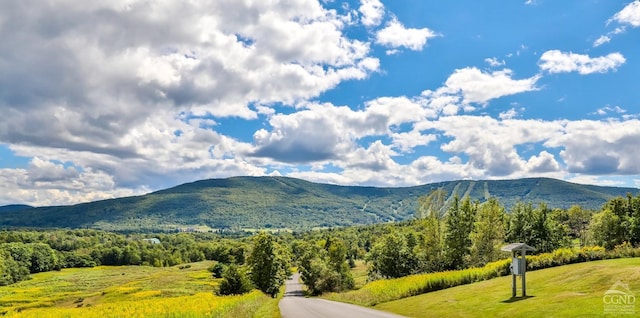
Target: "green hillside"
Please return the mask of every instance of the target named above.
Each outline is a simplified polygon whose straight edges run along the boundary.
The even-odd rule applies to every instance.
[[[511,299],[511,277],[507,276],[476,283],[464,285],[389,302],[375,306],[375,308],[396,313],[410,317],[601,317],[636,316],[640,311],[640,305],[636,304],[626,307],[622,304],[613,304],[605,305],[603,297],[609,289],[621,289],[621,286],[627,285],[631,294],[637,295],[640,290],[640,258],[618,259],[589,262],[527,272],[527,294],[529,298],[521,298]]]
[[[406,220],[414,217],[417,198],[439,188],[444,188],[451,197],[468,195],[474,200],[484,201],[491,196],[496,197],[504,204],[509,207],[519,200],[536,204],[543,201],[551,207],[565,208],[575,204],[591,209],[597,209],[610,198],[628,193],[637,194],[639,189],[580,185],[552,179],[541,178],[495,181],[451,181],[412,187],[386,188],[329,185],[313,183],[297,179],[281,177],[233,177],[235,178],[203,180],[140,196],[99,201],[70,206],[44,207],[4,212],[0,221],[0,227],[39,227],[94,228],[118,231],[153,231],[192,227],[207,229],[277,228],[304,229],[319,227],[344,226]]]

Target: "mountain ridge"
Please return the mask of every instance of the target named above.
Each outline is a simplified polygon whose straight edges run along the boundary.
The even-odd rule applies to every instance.
[[[67,206],[36,207],[5,211],[0,219],[0,227],[65,228],[94,228],[117,231],[168,231],[187,228],[206,230],[217,229],[245,229],[278,228],[304,229],[400,221],[413,218],[418,197],[442,187],[449,195],[448,200],[455,196],[468,196],[473,200],[484,201],[490,196],[495,197],[508,208],[518,201],[536,203],[545,202],[550,208],[565,208],[577,204],[589,209],[599,209],[605,202],[613,197],[640,193],[639,189],[576,184],[549,178],[531,178],[507,180],[465,180],[447,181],[408,187],[347,186],[318,183],[287,177],[230,177],[232,178],[199,180],[143,195],[90,202]]]

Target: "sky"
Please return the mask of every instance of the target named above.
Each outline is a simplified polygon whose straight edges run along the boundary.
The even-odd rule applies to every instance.
[[[396,187],[464,179],[484,180],[547,177],[585,184],[640,187],[640,1],[590,0],[563,1],[541,0],[472,1],[378,0],[198,0],[184,1],[162,0],[2,0],[0,8],[0,204],[63,205],[146,193],[202,179],[238,176],[286,176],[330,184]]]

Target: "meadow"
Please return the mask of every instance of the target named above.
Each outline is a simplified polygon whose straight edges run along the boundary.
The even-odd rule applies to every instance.
[[[269,297],[258,291],[239,296],[216,296],[213,292],[218,283],[206,269],[215,262],[206,261],[171,267],[157,268],[146,266],[98,266],[93,268],[71,269],[34,274],[31,280],[21,282],[8,286],[0,287],[0,313],[7,317],[257,317],[279,317],[277,304],[278,300]]]

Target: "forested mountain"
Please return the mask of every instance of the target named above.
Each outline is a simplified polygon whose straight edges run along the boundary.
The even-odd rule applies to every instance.
[[[233,177],[233,178],[203,180],[140,196],[99,201],[69,206],[44,207],[19,209],[1,208],[0,227],[69,228],[95,228],[117,231],[156,231],[183,228],[218,229],[271,228],[307,229],[315,227],[343,226],[405,220],[413,218],[418,197],[440,188],[445,190],[450,201],[454,196],[470,196],[472,200],[484,201],[490,197],[495,197],[508,209],[517,201],[536,203],[544,202],[551,208],[565,208],[577,204],[587,209],[599,209],[603,203],[616,196],[639,193],[639,189],[582,185],[546,178],[534,178],[510,180],[473,181],[469,180],[443,182],[411,187],[390,188],[347,186],[321,184],[285,177]]]

